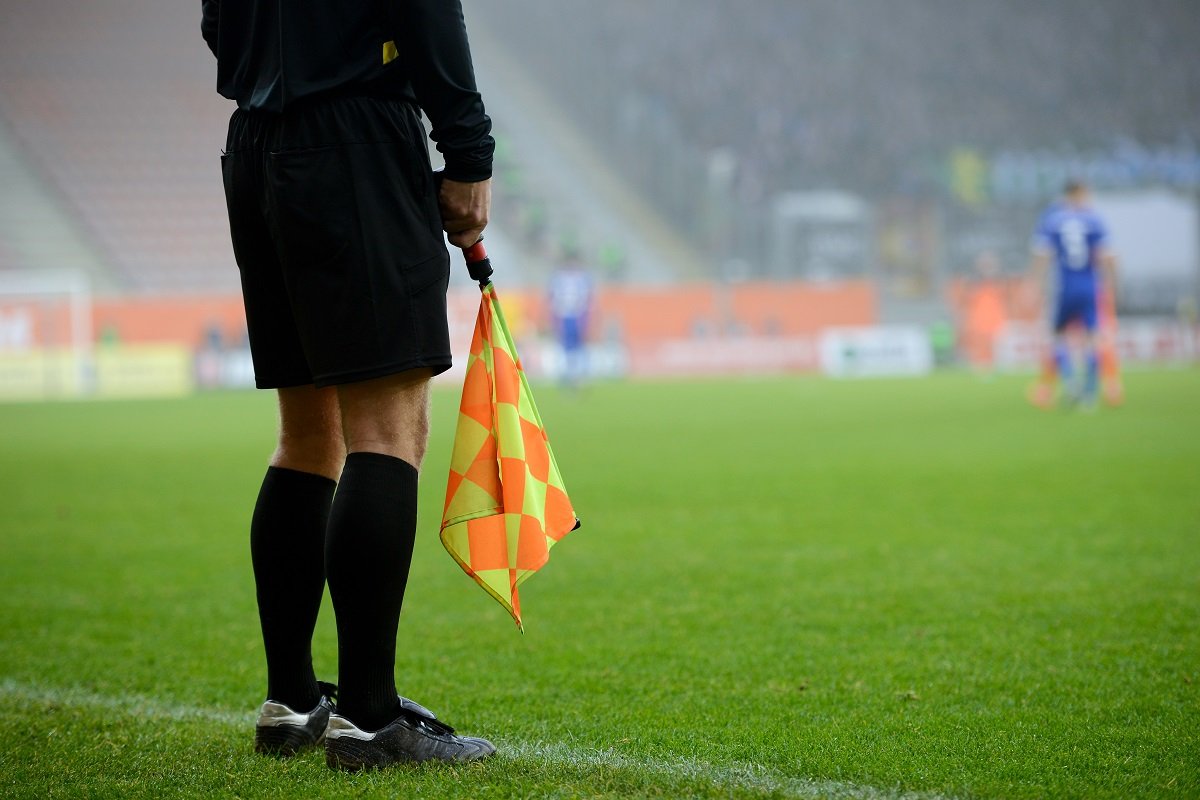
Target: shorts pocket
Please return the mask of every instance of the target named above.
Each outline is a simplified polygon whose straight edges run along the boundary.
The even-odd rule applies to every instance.
[[[318,265],[338,260],[350,244],[355,231],[355,213],[352,178],[345,166],[342,147],[332,146],[269,153],[268,197],[278,231],[278,243],[286,262]]]
[[[423,292],[428,289],[440,287],[444,292],[449,280],[449,261],[448,254],[443,252],[409,265],[401,267],[404,281],[410,293],[414,296]]]

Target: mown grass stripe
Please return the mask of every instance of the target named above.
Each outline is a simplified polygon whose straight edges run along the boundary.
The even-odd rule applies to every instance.
[[[614,750],[594,750],[561,744],[497,739],[499,759],[513,761],[530,761],[573,768],[629,771],[668,778],[704,781],[716,786],[772,793],[801,798],[819,797],[834,800],[951,800],[947,795],[884,789],[843,782],[813,780],[782,775],[759,765],[739,763],[717,765],[694,759],[657,759],[626,755]],[[172,721],[204,721],[230,727],[250,727],[254,720],[254,713],[174,704],[156,698],[135,694],[107,695],[76,687],[52,687],[38,686],[6,679],[0,682],[0,697],[17,701],[40,703],[58,707],[100,709],[135,717]]]

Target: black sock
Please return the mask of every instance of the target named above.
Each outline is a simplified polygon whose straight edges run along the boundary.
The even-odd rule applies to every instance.
[[[330,592],[336,616],[339,646],[339,713],[363,729],[374,731],[390,722],[396,717],[397,697],[394,674],[397,628],[415,540],[418,471],[404,460],[380,454],[357,452],[348,455],[333,505],[326,540],[326,562]]]
[[[312,665],[311,643],[324,589],[324,541],[336,482],[323,476],[270,466],[263,481],[251,521],[251,552],[261,626],[266,654],[268,677],[267,697],[304,713],[317,705],[320,695]]]

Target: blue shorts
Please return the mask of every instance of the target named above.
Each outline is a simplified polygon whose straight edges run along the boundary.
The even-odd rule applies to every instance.
[[[1074,322],[1082,323],[1088,332],[1094,332],[1097,327],[1097,300],[1095,291],[1067,293],[1060,296],[1056,308],[1054,318],[1054,332],[1061,332]]]
[[[577,317],[559,318],[559,338],[564,351],[571,352],[582,350],[584,346],[584,321]]]

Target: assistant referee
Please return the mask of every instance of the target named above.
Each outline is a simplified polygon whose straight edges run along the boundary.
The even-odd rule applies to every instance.
[[[398,696],[394,674],[397,627],[415,539],[418,474],[428,439],[430,378],[451,365],[446,306],[449,261],[443,237],[463,248],[479,240],[488,220],[494,140],[475,80],[460,0],[203,0],[202,35],[217,59],[217,91],[238,104],[230,121],[222,168],[234,253],[239,266],[257,387],[279,394],[279,436],[251,520],[251,553],[267,667],[267,689],[256,727],[255,748],[261,752],[287,756],[324,741],[328,765],[350,770],[423,760],[466,761],[486,757],[496,749],[484,739],[460,736],[421,705]],[[316,680],[311,657],[311,641],[326,579],[333,603],[338,635],[338,686]],[[434,184],[420,115],[423,109],[446,165],[440,189]]]

